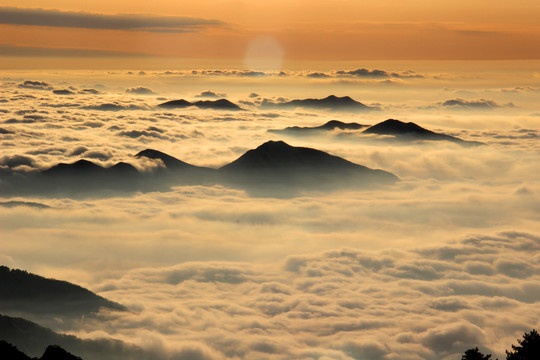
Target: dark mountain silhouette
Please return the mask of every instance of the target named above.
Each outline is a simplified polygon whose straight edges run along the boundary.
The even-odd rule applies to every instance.
[[[213,184],[216,180],[216,170],[211,168],[201,167],[190,164],[159,151],[151,149],[146,149],[136,154],[135,157],[140,158],[144,157],[149,159],[160,160],[165,166],[165,168],[160,168],[152,174],[147,177],[146,181],[148,185],[154,186],[159,188],[164,186],[168,186],[192,184]]]
[[[18,350],[32,357],[37,357],[41,354],[47,357],[42,357],[43,360],[75,360],[75,358],[61,356],[70,356],[66,353],[76,354],[85,360],[114,360],[121,359],[144,360],[164,360],[158,355],[152,354],[134,345],[127,344],[121,341],[113,339],[108,339],[84,340],[71,335],[59,334],[52,330],[22,318],[6,316],[0,314],[0,339],[9,344],[13,344]],[[27,360],[25,357],[20,360]],[[5,357],[0,356],[3,360]]]
[[[57,317],[62,318],[78,318],[98,312],[101,307],[119,311],[127,310],[124,306],[106,299],[80,286],[64,281],[49,279],[22,270],[12,269],[5,266],[0,266],[0,308],[5,313],[36,319]]]
[[[173,100],[162,103],[158,105],[159,107],[168,108],[181,108],[193,106],[193,104],[192,103],[188,101],[183,99],[178,99],[180,100]]]
[[[72,164],[60,163],[51,167],[42,173],[51,176],[82,175],[86,176],[89,175],[93,175],[97,173],[102,174],[106,173],[106,169],[92,162],[87,160],[81,159]]]
[[[115,195],[119,192],[148,191],[168,191],[172,186],[183,185],[211,185],[220,183],[235,186],[255,188],[271,185],[276,187],[281,186],[286,190],[319,189],[333,190],[343,186],[373,185],[396,181],[397,177],[384,171],[370,169],[314,149],[293,147],[281,141],[276,142],[270,141],[247,153],[237,160],[219,169],[195,166],[156,150],[147,149],[140,152],[134,157],[160,161],[157,167],[142,173],[129,164],[121,162],[106,169],[87,160],[80,160],[72,164],[58,164],[46,170],[28,176],[17,174],[4,176],[3,183],[4,195],[36,194],[40,195],[80,197]],[[329,128],[343,126],[338,122],[333,122],[324,125]]]
[[[20,351],[17,347],[3,340],[0,340],[0,353],[2,357],[2,358],[10,360],[31,360],[31,358],[24,353]]]
[[[291,146],[282,141],[269,141],[254,149],[249,151],[233,162],[219,169],[225,181],[244,185],[251,189],[265,190],[270,188],[274,191],[294,192],[312,189],[338,189],[344,187],[372,186],[392,183],[399,180],[395,175],[381,170],[374,170],[351,162],[316,149]]]
[[[46,349],[40,360],[82,360],[81,358],[74,355],[68,352],[64,349],[57,345],[49,345]]]
[[[35,179],[35,190],[62,195],[75,196],[83,196],[88,193],[100,191],[102,192],[113,191],[128,192],[138,190],[142,185],[142,175],[136,168],[129,164],[121,162],[107,168],[83,159],[70,164],[60,163],[40,172]]]
[[[237,105],[233,103],[226,99],[220,99],[215,101],[209,100],[203,100],[197,101],[193,104],[198,107],[201,108],[206,109],[210,108],[211,109],[218,109],[237,110],[241,110],[241,108]]]
[[[158,105],[159,107],[168,108],[183,108],[193,106],[204,109],[212,109],[235,110],[242,110],[239,106],[233,103],[226,99],[210,100],[200,100],[193,103],[183,99],[178,100],[174,100],[165,102]]]
[[[369,126],[353,122],[351,123],[346,123],[336,120],[332,120],[320,126],[312,127],[300,127],[298,126],[288,127],[284,129],[271,129],[267,132],[276,133],[283,133],[293,135],[308,135],[321,132],[322,131],[331,131],[336,129],[343,130],[358,130]]]
[[[372,126],[362,132],[367,134],[388,135],[394,136],[396,138],[402,140],[416,140],[449,141],[463,145],[468,144],[481,144],[477,142],[470,142],[451,136],[434,132],[426,129],[414,123],[410,122],[406,123],[399,120],[389,119]]]
[[[190,164],[182,161],[176,158],[162,152],[152,149],[148,149],[141,151],[134,156],[137,158],[143,157],[156,160],[161,160],[168,170],[191,168],[196,168],[196,166]]]
[[[298,99],[287,102],[275,103],[262,103],[266,106],[286,107],[293,108],[299,107],[321,109],[352,111],[377,110],[379,108],[368,106],[360,102],[354,100],[348,96],[338,97],[334,95],[331,95],[322,99],[307,98],[309,99]]]

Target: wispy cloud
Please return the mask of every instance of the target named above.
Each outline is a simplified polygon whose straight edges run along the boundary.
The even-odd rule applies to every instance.
[[[2,14],[0,18],[0,23],[14,25],[45,26],[75,28],[98,29],[119,30],[180,33],[197,31],[207,27],[225,25],[222,21],[211,19],[206,19],[186,17],[132,14],[105,14],[84,12],[64,11],[53,9],[36,9],[12,7],[0,7]]]
[[[0,53],[4,56],[8,56],[23,57],[27,56],[40,57],[86,57],[84,58],[93,57],[133,57],[150,56],[149,54],[133,52],[110,51],[106,50],[88,49],[66,48],[29,47],[21,46],[15,46],[4,44],[0,44]]]

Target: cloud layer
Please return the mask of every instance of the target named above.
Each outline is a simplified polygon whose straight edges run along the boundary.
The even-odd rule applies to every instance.
[[[254,197],[242,191],[221,186],[180,186],[169,190],[121,195],[114,193],[81,200],[67,197],[2,198],[2,264],[74,282],[128,306],[132,312],[120,314],[102,312],[98,320],[85,321],[67,330],[85,338],[112,337],[134,343],[167,359],[199,358],[204,359],[252,358],[257,359],[457,359],[466,348],[475,346],[499,359],[523,332],[539,326],[539,257],[540,151],[537,107],[539,92],[529,89],[526,76],[517,79],[482,73],[482,81],[453,73],[435,80],[433,73],[418,71],[425,79],[392,78],[398,85],[357,77],[314,79],[306,75],[315,71],[284,72],[286,76],[263,76],[242,71],[199,70],[166,73],[144,69],[129,72],[6,73],[0,92],[1,145],[0,173],[29,172],[86,158],[106,167],[123,160],[143,171],[157,171],[159,162],[136,160],[133,154],[151,147],[194,165],[218,167],[269,140],[284,140],[292,145],[317,148],[362,165],[391,171],[403,180],[396,186],[382,190],[304,192],[294,197]],[[294,126],[319,126],[331,120],[372,124],[393,117],[467,140],[482,141],[485,145],[468,149],[451,143],[394,143],[379,137],[360,136],[356,130],[335,130],[312,137],[281,137],[266,130]],[[382,108],[380,112],[360,115],[311,109],[260,109],[263,99],[323,98],[333,92]],[[227,97],[247,110],[236,112],[157,108],[164,101],[183,98],[193,101],[199,95],[219,94],[226,91]],[[516,103],[515,107],[494,107],[489,112],[455,111],[441,104],[448,99],[489,99],[497,104]],[[151,89],[159,95],[125,92],[139,87]],[[316,71],[335,76],[333,71]],[[53,90],[70,90],[57,95]]]
[[[169,32],[178,33],[195,31],[210,26],[223,25],[222,21],[184,17],[162,16],[150,15],[116,14],[115,15],[84,12],[63,11],[51,9],[36,9],[12,7],[1,7],[1,11],[3,15],[0,20],[1,24],[36,26],[45,26],[75,28],[98,29],[161,32]]]
[[[530,234],[507,232],[493,236],[473,235],[453,244],[420,248],[416,250],[373,252],[350,248],[342,248],[315,254],[289,256],[280,264],[256,265],[249,263],[209,262],[191,262],[168,267],[135,269],[116,280],[108,280],[98,286],[107,296],[131,305],[135,313],[104,314],[105,330],[125,339],[142,339],[148,331],[158,335],[169,349],[193,342],[196,349],[207,349],[210,359],[249,358],[284,359],[288,358],[371,359],[450,359],[458,357],[468,348],[477,346],[500,357],[520,333],[539,324],[537,299],[540,294],[538,261],[528,255],[540,251],[540,238]]]

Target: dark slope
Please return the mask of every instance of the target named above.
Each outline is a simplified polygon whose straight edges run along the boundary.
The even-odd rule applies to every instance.
[[[338,97],[334,95],[331,95],[322,99],[307,98],[309,99],[298,99],[287,102],[279,103],[266,103],[265,106],[270,106],[294,108],[299,107],[321,109],[339,110],[348,111],[355,111],[376,110],[377,108],[368,106],[360,102],[354,100],[348,96]]]
[[[141,151],[134,156],[138,158],[144,157],[150,159],[161,160],[168,170],[191,168],[196,168],[196,166],[190,164],[182,161],[176,158],[162,152],[152,149],[147,149],[142,151]]]
[[[367,134],[388,135],[394,136],[396,138],[402,140],[420,140],[443,141],[448,141],[465,145],[481,144],[477,142],[470,142],[451,136],[434,132],[424,128],[414,123],[410,122],[406,123],[395,119],[389,119],[387,120],[372,126],[362,132]]]
[[[3,196],[45,195],[50,196],[65,196],[77,198],[92,196],[108,196],[112,193],[121,193],[132,192],[144,188],[143,175],[133,166],[124,162],[120,162],[110,167],[106,168],[87,160],[82,159],[72,163],[59,163],[47,169],[30,173],[22,173],[12,172],[1,175]]]
[[[24,353],[20,351],[17,347],[3,340],[0,340],[0,353],[2,357],[2,358],[10,360],[31,360],[31,358]]]
[[[10,269],[5,266],[0,266],[0,308],[5,313],[33,316],[58,317],[77,317],[86,316],[97,312],[101,307],[119,311],[125,310],[124,306],[106,299],[84,288],[65,281],[45,278],[22,270]]]
[[[243,185],[249,188],[264,190],[272,187],[272,191],[295,192],[315,189],[328,190],[338,190],[343,187],[371,186],[392,183],[399,179],[394,175],[381,170],[374,170],[351,162],[344,159],[315,149],[302,147],[293,147],[282,141],[269,141],[254,149],[249,151],[233,162],[218,169],[224,180],[229,182]]]
[[[2,177],[3,195],[8,196],[20,195],[65,196],[77,198],[113,196],[138,191],[168,191],[172,186],[187,185],[206,185],[223,184],[246,187],[280,186],[284,189],[307,190],[331,190],[338,189],[342,186],[373,185],[396,181],[397,177],[384,171],[370,169],[315,149],[295,147],[288,145],[281,141],[275,142],[270,141],[253,150],[249,151],[237,160],[217,170],[210,168],[194,166],[157,150],[147,149],[136,154],[135,158],[145,158],[151,161],[159,160],[160,164],[152,169],[141,173],[131,165],[121,162],[106,169],[87,160],[80,160],[72,164],[58,164],[46,170],[31,175],[17,174]],[[324,125],[330,127],[342,126],[336,122]]]
[[[193,106],[204,109],[238,110],[242,110],[239,106],[233,103],[226,99],[210,100],[200,100],[193,103],[183,99],[178,100],[174,100],[165,102],[158,105],[159,107],[172,109],[173,108],[184,108]]]
[[[162,103],[158,105],[159,107],[168,108],[183,108],[193,106],[193,104],[192,103],[188,101],[183,99],[178,99],[180,100],[173,100]]]
[[[312,127],[300,127],[298,126],[288,127],[284,129],[271,129],[267,132],[276,133],[283,133],[291,135],[311,135],[319,133],[323,131],[331,131],[336,129],[343,130],[358,130],[369,126],[353,122],[351,123],[346,123],[336,120],[332,120],[320,126]]]
[[[194,102],[193,105],[203,109],[215,109],[236,110],[241,110],[241,108],[237,105],[233,103],[226,99],[221,99],[217,100],[202,100]]]
[[[170,186],[186,184],[210,184],[216,182],[216,170],[211,168],[201,167],[190,164],[164,153],[153,149],[147,149],[140,152],[135,155],[136,158],[146,158],[154,160],[160,160],[165,166],[165,168],[161,168],[149,175],[147,175],[147,182],[158,188],[162,188],[164,186]]]
[[[32,357],[37,357],[43,353],[51,345],[55,344],[71,354],[76,354],[85,360],[110,360],[125,359],[140,360],[161,359],[160,357],[149,353],[138,347],[124,343],[118,340],[110,339],[84,340],[71,335],[65,335],[57,333],[50,329],[24,319],[2,315],[0,313],[0,339],[16,346],[19,350]],[[61,353],[61,349],[49,349],[50,355]]]
[[[87,160],[80,160],[72,164],[60,163],[39,173],[35,179],[35,185],[34,189],[39,193],[52,193],[60,195],[75,196],[84,196],[89,193],[94,193],[100,191],[128,192],[137,190],[141,187],[142,175],[136,168],[129,164],[120,162],[110,167],[106,168]]]
[[[82,360],[81,358],[70,353],[61,347],[57,345],[49,345],[42,356],[39,360]]]

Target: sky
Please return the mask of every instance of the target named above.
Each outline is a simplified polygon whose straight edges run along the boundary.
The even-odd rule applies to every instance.
[[[539,1],[318,1],[46,1],[3,1],[0,11],[0,148],[0,174],[31,175],[57,164],[86,159],[106,168],[123,160],[149,175],[164,165],[158,161],[142,160],[133,156],[146,148],[159,150],[191,164],[219,168],[269,140],[318,149],[368,167],[392,172],[400,179],[396,184],[377,188],[305,190],[295,194],[259,193],[224,184],[196,184],[144,191],[97,194],[0,193],[0,264],[75,283],[128,307],[127,313],[101,311],[97,316],[65,322],[58,318],[17,314],[58,331],[89,339],[118,339],[141,347],[159,360],[313,359],[326,360],[458,360],[464,351],[474,346],[500,360],[522,334],[540,326],[540,24]],[[396,119],[482,145],[464,146],[448,141],[397,141],[390,136],[369,135],[356,130],[334,130],[305,137],[268,131],[294,126],[315,127],[334,119],[371,126],[387,119]],[[331,95],[350,97],[374,109],[367,112],[270,106],[295,99],[322,98]],[[242,111],[191,108],[166,110],[157,105],[170,100],[211,100],[225,98],[241,107]]]
[[[32,68],[37,67],[85,67],[89,64],[81,61],[81,57],[91,57],[103,66],[118,67],[113,58],[146,57],[187,58],[193,61],[212,60],[236,67],[253,67],[253,57],[267,59],[271,63],[256,64],[260,67],[275,67],[300,61],[325,62],[368,60],[457,60],[538,59],[540,55],[540,5],[536,0],[498,1],[399,1],[389,0],[361,2],[345,0],[333,1],[170,1],[160,0],[151,2],[95,1],[90,2],[48,1],[45,7],[42,1],[7,1],[3,2],[1,25],[3,53],[10,56],[4,60],[4,67]],[[56,58],[41,62],[31,61],[35,56]],[[147,66],[156,66],[156,60],[147,61]]]

